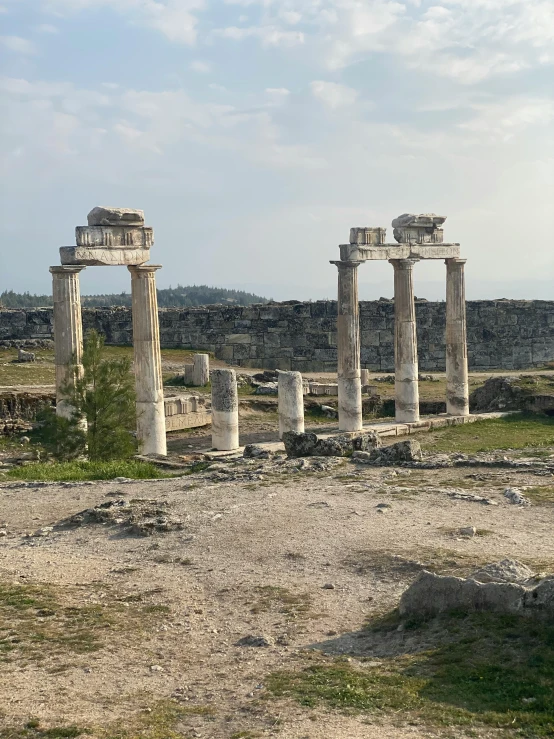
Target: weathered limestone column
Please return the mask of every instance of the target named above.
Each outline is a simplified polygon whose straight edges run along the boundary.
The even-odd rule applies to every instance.
[[[158,312],[155,273],[162,265],[146,265],[127,266],[131,274],[133,335],[136,397],[137,425],[137,437],[141,454],[167,455],[164,400],[161,361]]]
[[[446,343],[447,413],[458,416],[464,416],[469,415],[469,398],[466,317],[465,286],[464,269],[466,260],[457,258],[450,258],[445,260],[447,277],[446,286]]]
[[[288,431],[304,432],[304,413],[303,382],[301,373],[293,371],[289,372],[282,371],[278,373],[278,401],[279,423],[279,438],[281,439],[284,433]]]
[[[335,261],[338,271],[338,305],[337,328],[338,358],[338,397],[339,429],[343,431],[359,431],[362,427],[362,402],[360,360],[359,314],[357,269],[360,263],[356,261]]]
[[[239,445],[238,401],[236,375],[233,369],[214,369],[212,373],[211,381],[212,397],[212,447],[217,450],[226,451],[237,449]]]
[[[74,378],[72,367],[75,367],[75,372],[80,376],[83,370],[82,365],[83,339],[80,295],[79,274],[85,266],[51,266],[50,270],[53,281],[53,303],[56,385],[56,414],[68,418],[72,415],[72,407],[64,398],[63,388],[72,382]]]
[[[413,280],[413,267],[417,260],[409,259],[390,260],[394,268],[395,343],[395,400],[396,410],[395,417],[397,422],[410,423],[419,421],[419,399],[417,343]]]
[[[362,386],[366,386],[369,385],[370,381],[370,371],[367,369],[361,369],[361,382]]]
[[[209,354],[195,354],[193,357],[193,366],[192,375],[193,385],[196,386],[202,387],[208,384],[209,380]]]

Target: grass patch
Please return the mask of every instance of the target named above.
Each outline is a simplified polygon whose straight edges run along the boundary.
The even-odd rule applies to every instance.
[[[534,503],[540,505],[548,505],[546,506],[554,505],[554,485],[545,485],[543,486],[538,486],[528,487],[524,489],[524,494]]]
[[[265,682],[269,695],[290,698],[307,707],[323,706],[344,711],[386,715],[402,714],[402,720],[415,724],[472,728],[488,726],[500,730],[499,736],[535,738],[552,736],[554,724],[554,625],[545,621],[534,622],[524,617],[489,614],[458,615],[450,614],[427,624],[412,624],[411,638],[422,638],[422,651],[380,661],[379,666],[353,666],[342,659],[314,658],[312,664],[300,671],[282,671],[271,674]],[[377,625],[375,631],[396,629],[398,621],[393,618],[390,623]]]
[[[66,660],[68,654],[81,655],[100,650],[106,641],[113,643],[115,634],[122,636],[140,632],[170,611],[169,607],[150,602],[130,603],[126,597],[107,597],[100,603],[83,602],[83,591],[78,588],[56,588],[50,585],[0,583],[0,661],[22,664],[27,660],[38,662],[65,659],[64,663],[50,666],[52,670],[61,671],[69,666]]]
[[[300,593],[296,594],[283,587],[275,586],[259,586],[253,591],[257,594],[257,599],[251,607],[251,612],[256,614],[273,610],[285,615],[292,620],[308,616],[312,605],[312,597],[307,593]]]
[[[549,417],[545,415],[528,413],[517,413],[503,418],[493,419],[435,430],[421,439],[422,448],[429,452],[455,452],[470,453],[485,452],[497,450],[511,450],[524,449],[530,447],[545,447],[554,446],[554,417]]]
[[[90,461],[86,460],[79,460],[70,462],[56,463],[33,463],[20,467],[16,467],[0,475],[0,479],[9,480],[44,481],[71,481],[108,480],[120,477],[124,477],[132,479],[149,479],[167,477],[172,476],[160,471],[154,464],[137,460]]]

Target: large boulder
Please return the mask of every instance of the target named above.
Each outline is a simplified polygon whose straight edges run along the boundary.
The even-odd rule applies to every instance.
[[[283,440],[288,457],[324,456],[345,457],[360,451],[374,450],[381,445],[381,438],[374,432],[361,433],[355,436],[341,434],[320,439],[314,433],[285,432]]]
[[[400,597],[399,612],[401,616],[433,616],[450,611],[459,610],[466,612],[487,611],[506,613],[521,611],[526,590],[523,586],[514,583],[496,582],[480,583],[475,580],[449,576],[442,576],[424,570]]]
[[[533,385],[525,384],[520,378],[500,377],[491,377],[483,385],[472,392],[469,399],[471,409],[475,412],[488,412],[518,410],[524,410],[528,408],[533,396]]]

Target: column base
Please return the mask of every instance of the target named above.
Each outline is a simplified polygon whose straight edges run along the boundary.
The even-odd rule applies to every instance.
[[[419,405],[418,370],[417,365],[402,365],[396,374],[395,389],[395,420],[400,423],[415,423],[420,420]]]
[[[141,454],[146,455],[152,454],[156,455],[167,456],[166,430],[165,427],[165,408],[163,398],[159,401],[155,401],[143,402],[137,401],[136,405],[137,419],[137,437],[139,445],[139,450]]]
[[[360,431],[363,425],[362,418],[362,401],[361,378],[344,378],[338,377],[338,402],[339,424],[339,430],[344,431]]]

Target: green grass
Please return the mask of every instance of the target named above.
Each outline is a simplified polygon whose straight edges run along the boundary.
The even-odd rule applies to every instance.
[[[288,697],[307,707],[321,706],[342,711],[385,715],[422,725],[476,728],[486,726],[500,729],[499,736],[533,738],[551,737],[554,733],[554,624],[522,617],[491,614],[460,615],[451,614],[428,624],[408,624],[411,641],[420,638],[422,651],[390,659],[379,659],[379,666],[356,666],[341,660],[315,656],[310,665],[299,671],[282,671],[271,674],[265,681],[269,696]],[[399,622],[397,618],[389,618],[376,625],[372,635],[395,630]]]
[[[420,441],[423,449],[429,452],[460,452],[468,454],[498,450],[510,450],[524,449],[528,447],[554,447],[554,418],[544,415],[528,413],[517,413],[503,418],[478,421],[473,423],[439,429],[421,437]]]
[[[152,463],[135,460],[118,460],[102,462],[96,462],[84,460],[58,463],[33,463],[20,467],[13,468],[0,476],[0,480],[51,481],[69,481],[108,480],[120,477],[124,477],[132,479],[149,479],[167,477],[172,476],[163,473]]]
[[[525,496],[529,498],[534,503],[538,505],[547,505],[549,506],[554,505],[554,485],[545,485],[541,486],[535,486],[526,488],[524,491]]]

